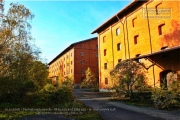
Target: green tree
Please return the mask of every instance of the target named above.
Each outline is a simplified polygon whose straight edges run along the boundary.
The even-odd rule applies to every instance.
[[[137,62],[129,60],[125,60],[125,61],[120,62],[110,73],[112,79],[115,81],[113,85],[115,86],[113,87],[117,89],[116,90],[124,91],[127,95],[131,97],[134,90],[135,91],[141,91],[145,90],[147,86],[146,83],[145,71],[144,67]]]
[[[48,66],[40,61],[33,61],[33,63],[32,61],[30,65],[32,66],[29,66],[29,72],[28,70],[29,78],[29,79],[33,81],[34,83],[42,88],[43,86],[47,84],[48,80],[48,71],[46,67]]]
[[[82,83],[81,82],[81,87],[95,88],[98,88],[98,82],[97,78],[96,78],[94,73],[93,73],[89,67],[88,68],[85,72],[86,77]]]
[[[35,16],[23,5],[21,5],[17,3],[11,3],[10,6],[11,6],[7,13],[4,17],[2,22],[2,26],[0,30],[0,75],[2,76],[9,77],[11,76],[12,78],[16,77],[24,79],[28,76],[23,73],[27,73],[26,69],[28,65],[29,62],[34,60],[38,58],[39,51],[33,44],[32,46],[31,40],[33,39],[30,32],[31,26],[29,22]]]
[[[37,47],[34,46],[32,42],[33,39],[30,32],[31,27],[30,22],[34,16],[29,9],[28,9],[23,5],[21,5],[17,3],[11,3],[10,8],[7,13],[4,17],[2,23],[2,25],[0,31],[0,84],[1,82],[0,87],[0,99],[6,102],[22,102],[22,97],[26,97],[27,93],[37,91],[36,86],[43,86],[46,79],[47,75],[46,65],[45,65],[39,61],[38,62],[40,52]]]

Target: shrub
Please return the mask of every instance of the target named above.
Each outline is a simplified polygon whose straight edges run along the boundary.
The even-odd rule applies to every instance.
[[[72,102],[74,98],[72,93],[72,89],[66,86],[59,87],[57,88],[50,84],[47,84],[41,91],[35,94],[35,97],[37,94],[37,97],[36,102],[38,106],[50,105],[63,104],[70,102]]]
[[[1,102],[8,103],[21,103],[24,97],[26,97],[26,94],[29,92],[31,92],[35,91],[36,87],[33,82],[29,80],[30,81],[15,80],[11,80],[8,78],[0,78],[0,96]]]
[[[161,88],[156,88],[153,92],[152,97],[153,102],[154,100],[154,106],[158,109],[175,109],[180,108],[180,88],[179,90],[180,86],[180,75],[179,73],[175,73],[171,72],[167,74],[168,82],[168,88],[164,89],[163,87]]]
[[[80,87],[83,88],[98,88],[98,80],[95,76],[95,72],[94,74],[91,69],[88,67],[88,68],[85,72],[86,77],[83,82],[82,82]]]
[[[145,64],[129,60],[124,60],[116,65],[116,66],[110,73],[111,78],[113,82],[113,88],[117,91],[125,91],[121,93],[125,93],[126,96],[131,97],[133,94],[133,92],[139,92],[144,91],[146,90],[148,86],[146,80],[145,72],[146,72],[145,68],[142,66]]]

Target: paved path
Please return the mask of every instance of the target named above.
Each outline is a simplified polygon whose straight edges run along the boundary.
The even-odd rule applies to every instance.
[[[121,102],[113,102],[108,100],[110,97],[102,95],[98,93],[85,91],[80,89],[75,89],[74,92],[75,97],[87,105],[98,111],[101,116],[104,120],[180,120],[180,113],[179,111],[173,112],[162,111],[151,108],[139,107],[132,106],[124,104]]]

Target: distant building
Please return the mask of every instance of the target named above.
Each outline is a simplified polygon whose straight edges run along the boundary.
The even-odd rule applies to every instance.
[[[49,78],[51,78],[54,85],[60,82],[63,82],[64,78],[68,76],[73,76],[75,81],[75,83],[76,85],[81,83],[85,78],[85,71],[86,71],[88,67],[97,75],[96,77],[98,78],[98,52],[97,37],[93,38],[92,38],[78,42],[72,44],[63,51],[48,64],[49,66]]]
[[[180,14],[179,10],[180,2],[178,1],[149,1],[135,0],[95,30],[91,33],[98,33],[98,45],[99,49],[98,53],[99,57],[99,79],[100,89],[108,88],[110,84],[109,75],[109,70],[113,69],[117,64],[123,60],[129,59],[133,59],[139,62],[145,63],[147,70],[148,84],[155,88],[155,86],[159,87],[163,84],[163,80],[166,80],[165,84],[168,85],[167,75],[170,71],[175,73],[180,72]]]

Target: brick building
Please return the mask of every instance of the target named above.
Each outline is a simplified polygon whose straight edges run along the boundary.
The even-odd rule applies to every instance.
[[[147,70],[148,84],[154,87],[160,87],[162,83],[162,79],[166,78],[167,74],[170,72],[180,72],[180,21],[180,14],[179,10],[180,2],[176,1],[145,1],[135,0],[126,7],[119,12],[91,33],[98,33],[98,43],[99,51],[98,49],[99,59],[99,79],[100,89],[108,87],[110,83],[109,76],[109,71],[114,68],[117,64],[123,60],[132,59],[145,63]]]
[[[93,72],[97,75],[96,77],[98,78],[98,52],[97,37],[94,38],[92,38],[78,42],[72,44],[63,51],[58,55],[50,62],[49,63],[49,76],[52,80],[53,83],[56,84],[63,81],[65,76],[73,76],[75,81],[75,84],[80,84],[85,77],[85,72],[89,66]]]

